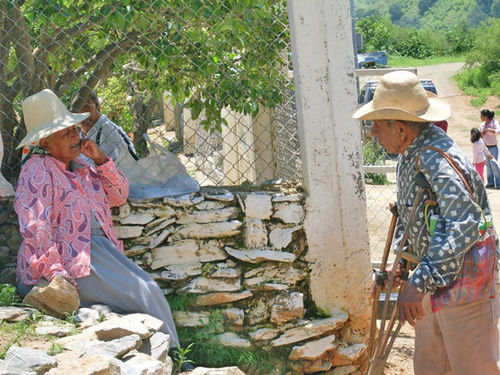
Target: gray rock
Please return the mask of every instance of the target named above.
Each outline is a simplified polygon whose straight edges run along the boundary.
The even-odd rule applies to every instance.
[[[13,322],[20,321],[28,319],[32,317],[34,311],[33,309],[16,307],[12,306],[6,307],[0,307],[0,320],[4,320],[8,322]]]
[[[241,279],[213,279],[202,277],[198,277],[190,282],[186,285],[178,290],[179,293],[186,293],[203,294],[213,292],[234,292],[239,290],[241,286]]]
[[[170,345],[170,336],[162,332],[156,332],[148,339],[144,340],[143,345],[137,350],[140,352],[150,356],[155,359],[164,362],[169,360],[168,353]]]
[[[143,227],[139,226],[114,226],[113,229],[117,238],[120,239],[135,238],[141,236],[142,234]]]
[[[299,204],[295,203],[279,203],[275,205],[276,212],[273,214],[273,218],[281,220],[285,223],[294,224],[298,224],[302,222],[304,218],[305,214],[303,207]]]
[[[120,221],[122,225],[145,225],[151,222],[156,218],[153,214],[145,213],[133,213],[122,219]]]
[[[254,295],[249,291],[244,291],[240,293],[215,293],[204,295],[197,297],[195,304],[199,306],[208,306],[228,303],[249,298]]]
[[[209,320],[210,312],[198,312],[178,311],[173,312],[173,316],[176,326],[187,327],[199,327],[204,326],[208,324]]]
[[[5,356],[5,359],[0,368],[0,374],[5,375],[32,374],[43,374],[57,366],[57,362],[55,358],[50,356],[42,350],[23,348],[16,346],[11,346],[8,350]]]
[[[213,238],[219,238],[230,237],[238,235],[241,233],[239,229],[243,223],[237,220],[233,220],[229,221],[216,223],[200,224],[195,223],[179,226],[176,231],[174,237],[179,239],[186,238],[202,239]]]
[[[248,250],[237,250],[230,247],[226,245],[225,249],[228,254],[235,258],[245,262],[254,263],[260,263],[266,261],[286,262],[289,263],[293,262],[297,258],[294,254],[286,252],[276,251],[268,249]]]
[[[271,196],[267,194],[258,194],[254,193],[246,196],[244,200],[245,209],[246,217],[250,218],[254,218],[258,219],[265,220],[269,219],[273,213],[273,209],[271,201]]]
[[[289,321],[302,318],[305,312],[303,300],[304,297],[302,293],[297,292],[293,292],[288,294],[281,294],[277,296],[274,304],[271,308],[271,314],[270,321],[277,324],[282,324]]]
[[[166,361],[161,361],[153,358],[143,353],[135,353],[124,360],[126,365],[131,367],[132,369],[136,371],[135,374],[140,375],[168,375],[172,374],[173,364],[170,358],[168,356]],[[122,372],[122,375],[126,375],[126,373]]]
[[[205,223],[209,223],[220,222],[231,220],[237,218],[240,211],[237,207],[227,207],[222,209],[206,211],[183,212],[177,219],[177,224]]]
[[[179,264],[201,262],[208,262],[227,259],[227,253],[217,246],[215,246],[213,241],[209,241],[207,245],[200,247],[197,241],[193,240],[184,240],[173,244],[170,246],[158,247],[152,250],[152,261],[151,268],[156,269],[167,266]]]
[[[77,350],[72,350],[57,355],[55,358],[58,363],[58,367],[50,370],[46,375],[90,375],[122,375],[120,361],[110,356],[104,356],[92,353],[87,353]]]
[[[290,344],[320,336],[327,334],[330,334],[343,327],[343,325],[348,321],[348,314],[344,312],[339,312],[336,316],[329,318],[310,322],[304,326],[290,329],[285,332],[277,339],[271,342],[271,346],[281,346]]]
[[[82,348],[83,352],[97,354],[103,356],[109,356],[119,358],[132,350],[139,348],[142,344],[142,341],[139,336],[135,334],[108,341],[99,341],[93,342],[93,345]]]

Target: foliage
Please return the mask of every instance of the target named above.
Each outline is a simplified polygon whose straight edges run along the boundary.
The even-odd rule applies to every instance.
[[[16,288],[16,287],[10,284],[0,284],[0,306],[10,306],[15,303],[18,299]]]
[[[80,108],[92,89],[98,89],[101,95],[113,99],[114,105],[102,111],[125,110],[124,98],[131,114],[122,121],[126,128],[132,124],[137,134],[146,131],[157,108],[155,104],[167,91],[176,103],[184,103],[185,108],[190,108],[194,119],[201,116],[207,129],[220,129],[224,121],[221,117],[221,109],[228,107],[246,114],[256,114],[261,106],[272,108],[281,102],[281,92],[286,83],[281,69],[289,64],[286,60],[289,38],[286,1],[264,0],[215,0],[208,2],[197,0],[150,1],[130,0],[119,2],[109,0],[85,1],[47,1],[34,0],[24,2],[0,1],[0,47],[3,51],[0,57],[0,82],[2,86],[0,101],[0,122],[5,133],[4,144],[7,154],[4,160],[4,172],[14,173],[22,151],[13,151],[26,131],[23,122],[19,119],[21,99],[44,88],[50,88],[67,101],[76,89],[81,88],[73,103],[74,110]],[[114,92],[99,87],[109,83],[120,91]],[[134,137],[134,142],[143,143],[142,137]]]
[[[177,347],[177,348],[174,352],[174,357],[173,359],[174,363],[174,367],[173,372],[176,373],[181,372],[182,365],[186,363],[193,363],[193,361],[187,358],[187,356],[191,351],[194,344],[193,342],[186,347],[184,348]]]
[[[436,56],[426,59],[417,59],[406,57],[401,57],[397,56],[391,57],[388,61],[388,65],[392,68],[413,67],[417,67],[448,63],[462,62],[464,61],[464,57],[460,55],[455,56]]]
[[[48,355],[53,356],[54,356],[63,352],[64,351],[64,347],[62,345],[55,342],[52,342],[50,347],[47,352]]]
[[[0,319],[0,331],[2,334],[2,341],[0,341],[0,359],[4,359],[7,352],[10,347],[15,344],[20,344],[24,340],[28,338],[32,338],[36,333],[33,325],[32,325],[30,320],[25,320],[13,323],[9,323]]]
[[[490,95],[500,95],[500,46],[495,42],[500,36],[500,19],[490,19],[489,22],[482,24],[476,31],[475,45],[466,56],[466,69],[453,77],[460,88],[468,95],[475,96],[471,101],[474,106],[481,107]]]
[[[185,310],[190,306],[194,305],[195,301],[197,297],[193,294],[174,294],[166,296],[166,298],[172,311],[181,311]]]
[[[355,0],[355,14],[358,19],[374,15],[382,17],[393,15],[394,9],[399,9],[402,13],[397,21],[393,17],[393,22],[402,27],[411,27],[423,30],[431,30],[434,32],[443,32],[450,29],[461,23],[465,23],[469,28],[474,27],[491,17],[497,17],[500,10],[500,0],[488,0],[491,4],[488,8],[487,4],[477,5],[483,0],[393,0],[389,2],[382,0]]]
[[[467,56],[466,61],[468,67],[472,67],[479,66],[479,69],[488,75],[495,73],[500,71],[500,45],[496,42],[500,36],[500,19],[491,19],[489,22],[484,24],[476,30],[476,39],[474,47]]]
[[[378,165],[383,165],[385,164],[384,160],[386,153],[380,145],[374,141],[366,142],[363,146],[363,165],[375,166]],[[365,173],[365,180],[370,180],[374,184],[379,185],[383,185],[388,184],[388,180],[386,174],[372,173]]]

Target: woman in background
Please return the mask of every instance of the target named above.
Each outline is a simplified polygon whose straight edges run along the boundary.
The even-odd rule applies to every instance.
[[[480,117],[482,122],[479,129],[483,140],[488,150],[495,160],[498,160],[498,147],[497,134],[500,133],[500,125],[494,118],[494,112],[484,108],[480,113]],[[486,188],[500,188],[500,170],[497,164],[492,162],[487,157],[486,161],[487,171],[487,181]]]

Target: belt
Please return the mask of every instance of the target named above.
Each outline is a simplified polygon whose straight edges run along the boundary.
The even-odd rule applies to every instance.
[[[496,147],[499,145],[486,145],[486,147]]]

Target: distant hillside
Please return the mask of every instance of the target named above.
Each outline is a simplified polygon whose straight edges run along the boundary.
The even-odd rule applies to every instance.
[[[354,0],[355,13],[357,18],[362,18],[371,15],[389,16],[392,22],[400,26],[405,26],[419,28],[429,28],[433,30],[446,29],[455,25],[461,22],[465,22],[468,26],[473,27],[490,17],[500,17],[500,0]]]

